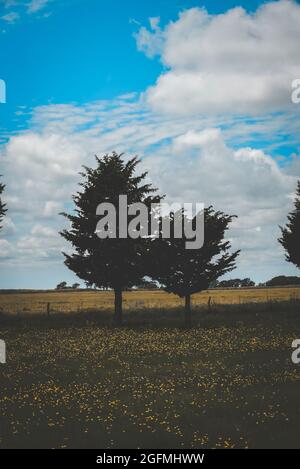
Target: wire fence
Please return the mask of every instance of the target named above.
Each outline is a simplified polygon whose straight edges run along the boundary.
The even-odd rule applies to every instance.
[[[106,299],[105,298],[82,301],[32,301],[29,299],[25,301],[0,302],[0,314],[43,314],[48,316],[58,313],[74,313],[98,311],[108,311],[114,308],[113,297]],[[207,294],[195,296],[192,301],[194,306],[206,306],[209,310],[218,305],[264,305],[269,304],[271,309],[273,305],[281,303],[300,303],[300,292],[296,291],[289,295],[233,295],[223,294],[213,295]],[[132,300],[125,298],[123,300],[123,310],[165,309],[180,307],[184,305],[184,299],[174,296],[170,297],[167,295],[163,298],[157,298]]]

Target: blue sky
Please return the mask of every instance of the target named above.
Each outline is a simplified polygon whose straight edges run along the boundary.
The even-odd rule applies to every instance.
[[[41,104],[73,102],[86,102],[101,99],[111,99],[119,95],[130,92],[140,92],[153,83],[163,68],[158,60],[149,61],[145,55],[137,51],[133,35],[138,29],[140,24],[147,24],[148,18],[161,16],[162,25],[176,19],[179,11],[200,5],[207,6],[211,14],[223,12],[232,7],[242,5],[248,10],[254,10],[260,2],[253,1],[238,2],[232,1],[216,1],[202,2],[190,0],[182,1],[165,0],[157,1],[87,0],[55,0],[46,3],[43,9],[27,15],[22,5],[30,2],[20,2],[8,8],[3,5],[0,11],[1,18],[11,12],[20,13],[20,18],[11,23],[2,19],[1,25],[0,50],[1,78],[5,80],[8,88],[7,105],[1,108],[1,125],[13,131],[16,124],[13,117],[19,106],[33,107]]]
[[[300,53],[293,44],[299,44],[300,10],[298,3],[286,0],[263,4],[257,1],[183,1],[52,0],[4,1],[0,2],[0,78],[6,81],[8,102],[0,105],[0,171],[7,185],[6,195],[9,212],[1,237],[0,288],[50,288],[61,280],[76,281],[74,277],[63,265],[60,251],[65,247],[57,234],[63,222],[56,213],[68,207],[78,179],[77,174],[81,164],[93,164],[93,154],[116,150],[140,155],[155,184],[173,200],[202,201],[239,216],[239,221],[230,234],[233,244],[244,249],[235,275],[262,281],[276,274],[297,274],[296,269],[287,264],[276,240],[279,225],[292,207],[293,193],[299,173],[299,107],[290,103],[291,80],[300,77]],[[170,181],[175,174],[181,176],[175,185]],[[194,175],[194,180],[185,171],[187,166]]]

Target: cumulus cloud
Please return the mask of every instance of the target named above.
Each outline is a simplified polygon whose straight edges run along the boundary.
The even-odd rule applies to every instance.
[[[165,112],[182,114],[199,113],[247,113],[273,111],[291,106],[291,82],[300,76],[300,4],[290,0],[282,0],[264,4],[254,13],[249,13],[239,6],[222,14],[211,15],[203,8],[191,8],[181,13],[177,21],[171,22],[162,30],[156,22],[150,32],[143,26],[136,37],[138,48],[150,56],[158,53],[168,70],[160,75],[155,85],[149,88],[146,93],[146,99],[153,109]]]
[[[169,201],[186,202],[203,202],[206,206],[213,204],[214,208],[239,216],[233,222],[228,234],[235,248],[243,249],[238,263],[245,274],[258,266],[262,270],[272,268],[274,263],[278,270],[283,263],[283,253],[280,248],[277,239],[280,233],[278,225],[284,223],[288,212],[291,208],[293,192],[296,187],[297,177],[286,173],[272,157],[260,150],[245,147],[235,150],[227,145],[222,134],[219,129],[208,129],[199,132],[189,131],[175,138],[164,151],[146,159],[145,166],[151,168],[152,177],[162,190],[167,193]]]
[[[94,166],[94,154],[102,155],[113,150],[125,153],[125,158],[137,154],[143,158],[142,168],[150,171],[149,178],[171,202],[201,202],[237,216],[228,235],[234,247],[243,249],[236,275],[252,276],[259,281],[276,274],[292,272],[276,239],[279,233],[278,225],[284,223],[293,202],[293,194],[300,171],[298,152],[300,125],[298,106],[293,105],[289,108],[292,80],[300,75],[300,4],[287,0],[264,4],[254,13],[247,13],[241,8],[235,8],[219,15],[210,15],[204,8],[193,8],[180,13],[178,20],[161,28],[158,18],[150,18],[150,29],[141,26],[136,38],[138,48],[150,57],[159,54],[165,69],[155,84],[141,97],[133,92],[109,101],[101,101],[78,105],[60,104],[41,106],[34,109],[26,131],[15,133],[0,147],[1,171],[6,187],[3,197],[9,210],[1,234],[0,246],[1,266],[46,266],[52,263],[62,264],[61,250],[68,250],[58,233],[66,222],[58,213],[72,208],[72,196],[78,188],[80,165]],[[28,3],[27,13],[37,12],[46,6],[47,1],[33,0]],[[295,154],[289,155],[290,147]]]
[[[8,213],[14,224],[18,229],[15,235],[11,232],[9,237],[8,229],[12,229],[11,225],[4,225],[3,234],[15,247],[13,263],[19,262],[23,263],[27,261],[30,266],[33,261],[40,259],[45,261],[62,260],[61,252],[64,246],[64,242],[58,234],[64,222],[59,213],[64,207],[65,202],[71,201],[71,195],[76,189],[78,174],[82,163],[80,147],[67,138],[65,134],[45,131],[41,132],[28,131],[12,137],[2,151],[1,160],[5,175],[6,190],[3,196],[8,208]],[[7,223],[7,217],[3,223]],[[43,220],[48,223],[45,226]]]
[[[60,134],[41,134],[33,132],[28,132],[12,137],[6,146],[3,158],[3,163],[10,176],[9,183],[10,189],[9,194],[12,194],[12,202],[14,202],[16,209],[22,209],[26,205],[33,213],[36,207],[40,207],[45,205],[46,201],[50,198],[58,203],[69,194],[69,187],[68,183],[75,180],[81,163],[80,154],[80,148],[71,141],[65,136]],[[18,194],[20,194],[20,180],[22,187],[22,195],[18,200]],[[31,197],[35,193],[39,197]],[[49,205],[47,209],[49,212]]]
[[[219,129],[207,129],[199,132],[189,131],[173,139],[168,146],[160,150],[155,154],[146,158],[145,164],[151,167],[152,177],[160,182],[160,186],[163,190],[167,189],[168,195],[173,200],[196,201],[214,205],[219,209],[224,209],[239,216],[236,226],[247,227],[254,229],[259,225],[262,230],[265,225],[276,223],[280,216],[284,217],[291,204],[291,197],[296,185],[297,177],[286,173],[272,157],[260,150],[245,147],[235,150],[227,145],[222,134]]]

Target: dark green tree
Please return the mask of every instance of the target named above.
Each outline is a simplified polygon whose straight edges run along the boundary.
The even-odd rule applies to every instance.
[[[62,290],[67,288],[67,282],[63,281],[59,283],[56,287],[57,290]]]
[[[235,261],[240,251],[230,253],[231,245],[229,241],[224,240],[224,236],[229,224],[232,220],[234,216],[228,216],[221,212],[215,212],[211,206],[204,210],[204,243],[202,247],[198,249],[186,249],[186,243],[187,239],[185,235],[181,238],[175,238],[174,233],[174,214],[170,214],[171,235],[169,239],[158,238],[154,244],[155,256],[152,256],[152,277],[160,283],[167,292],[176,294],[180,297],[185,298],[185,322],[187,326],[191,326],[191,295],[200,291],[208,289],[210,284],[226,273],[232,271],[235,267]],[[193,230],[196,230],[196,216],[191,221]],[[184,213],[181,211],[182,224],[185,218]]]
[[[283,286],[300,285],[300,277],[294,276],[288,276],[280,275],[282,276],[277,276],[273,278],[266,282],[266,286]]]
[[[220,281],[217,286],[220,288],[233,288],[250,287],[254,287],[256,283],[249,278],[244,278],[246,279],[232,279]]]
[[[61,233],[64,238],[71,243],[75,251],[71,255],[64,253],[66,265],[90,286],[113,289],[115,294],[115,309],[114,320],[115,324],[122,324],[122,292],[141,282],[143,278],[147,273],[147,265],[144,254],[150,249],[151,238],[139,237],[135,239],[120,237],[119,210],[119,195],[127,195],[127,209],[131,204],[141,202],[149,208],[149,218],[151,214],[150,207],[152,203],[157,203],[161,200],[160,196],[153,194],[157,191],[149,183],[145,183],[146,173],[136,174],[136,170],[139,160],[135,157],[125,163],[121,155],[114,152],[110,155],[106,155],[102,158],[96,157],[97,165],[95,169],[85,166],[81,175],[84,181],[80,183],[82,190],[77,192],[73,197],[76,208],[73,214],[63,214],[70,222],[71,226],[69,230],[65,229]],[[97,206],[101,203],[112,203],[116,210],[116,237],[100,239],[95,232],[97,224],[102,217],[96,214]],[[128,215],[128,224],[136,217]]]
[[[300,268],[300,209],[300,181],[298,181],[295,202],[295,208],[288,216],[288,222],[285,227],[281,227],[281,238],[278,239],[280,243],[286,251],[286,260],[294,264],[299,268]]]
[[[0,198],[0,229],[2,228],[1,223],[5,214],[7,210],[6,208],[6,204],[3,203],[1,197]],[[1,182],[0,185],[0,197],[3,192],[5,188],[5,184],[4,186]]]

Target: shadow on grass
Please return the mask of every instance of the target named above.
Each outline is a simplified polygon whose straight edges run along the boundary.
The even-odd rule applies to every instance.
[[[193,306],[192,317],[192,327],[208,329],[222,327],[237,327],[250,325],[282,323],[293,321],[298,324],[300,323],[300,300],[291,300],[276,302],[239,304],[235,305],[215,305],[210,309],[202,305]],[[0,326],[18,328],[41,328],[90,327],[94,326],[114,328],[112,309],[90,309],[85,311],[64,313],[60,312],[51,312],[49,316],[44,313],[32,313],[8,314],[4,312],[0,312]],[[124,311],[123,328],[138,329],[160,329],[164,328],[175,329],[185,329],[184,320],[184,311],[182,307],[164,308],[145,308]]]

